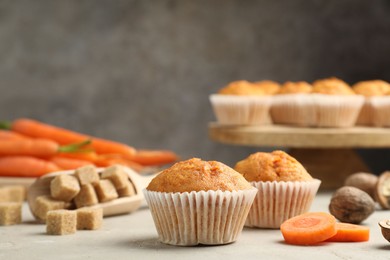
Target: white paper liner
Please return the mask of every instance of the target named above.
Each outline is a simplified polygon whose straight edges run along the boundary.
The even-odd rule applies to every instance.
[[[312,126],[316,124],[316,116],[314,100],[312,98],[311,94],[284,94],[273,96],[273,100],[272,105],[270,112],[272,120],[275,124],[283,124],[301,126]]]
[[[264,125],[270,123],[269,110],[271,106],[272,98],[269,96],[243,96],[225,95],[215,94],[210,96],[210,101],[212,105],[214,113],[218,122],[221,124],[232,125]]]
[[[371,97],[370,99],[370,103],[372,107],[372,111],[373,115],[372,117],[373,123],[374,126],[379,127],[390,127],[390,96],[379,96],[377,97]]]
[[[316,127],[351,127],[355,125],[357,118],[365,100],[363,96],[358,95],[344,96],[336,95],[316,94],[312,94],[315,104],[316,104],[317,122]]]
[[[148,204],[161,242],[174,245],[189,246],[201,244],[209,245],[226,244],[236,241],[243,228],[247,216],[258,189],[253,188],[249,190],[231,191],[208,191],[176,193],[166,193],[144,190],[145,198]]]
[[[374,115],[373,108],[371,100],[371,97],[366,97],[363,105],[359,113],[356,123],[356,125],[372,126],[374,123]]]
[[[311,205],[320,185],[321,181],[317,179],[311,181],[279,182],[274,181],[272,182],[251,182],[252,186],[256,187],[258,191],[247,219],[245,226],[261,228],[271,228],[278,229],[285,220],[309,211]]]

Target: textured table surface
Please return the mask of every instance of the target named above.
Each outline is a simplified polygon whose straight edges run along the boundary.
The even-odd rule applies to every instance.
[[[0,227],[0,259],[111,259],[175,259],[179,258],[192,259],[262,259],[384,259],[390,259],[390,245],[382,236],[377,222],[383,219],[390,218],[390,211],[378,210],[363,223],[371,228],[370,241],[361,243],[325,243],[315,246],[294,246],[285,244],[279,230],[269,230],[244,228],[243,232],[236,242],[228,245],[218,246],[179,247],[161,244],[157,239],[157,234],[149,211],[146,206],[131,214],[105,218],[101,229],[94,231],[77,231],[76,234],[64,236],[50,236],[45,234],[45,226],[41,224],[36,224],[26,204],[23,208],[23,224],[14,226]],[[319,193],[314,201],[310,211],[327,211],[330,193]]]

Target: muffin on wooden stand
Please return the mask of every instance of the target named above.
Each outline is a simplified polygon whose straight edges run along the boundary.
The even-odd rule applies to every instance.
[[[252,83],[244,80],[232,82],[225,87],[219,90],[217,94],[210,95],[210,99],[217,121],[222,124],[229,125],[264,125],[270,123],[269,116],[269,110],[272,100],[267,91],[269,91]]]
[[[364,103],[364,97],[360,95],[356,95],[355,93],[347,83],[337,78],[333,78],[321,79],[313,82],[313,97],[316,107],[316,126],[319,127],[338,127],[336,128],[350,127],[354,126],[356,122],[361,109]]]
[[[382,80],[371,80],[365,81],[358,82],[352,86],[356,94],[363,95],[365,98],[365,102],[360,112],[357,122],[358,125],[377,126],[381,126],[390,125],[390,112],[388,112],[390,107],[390,84]]]
[[[252,185],[258,189],[258,192],[249,214],[245,225],[249,227],[266,228],[279,228],[284,221],[290,218],[308,211],[317,192],[320,185],[321,181],[313,178],[297,160],[286,153],[282,151],[275,151],[271,153],[258,152],[237,163],[234,169],[241,173],[247,181],[251,182]]]
[[[219,162],[213,161],[204,161],[194,158],[189,160],[176,163],[170,168],[163,171],[155,177],[144,191],[145,197],[150,209],[161,242],[174,245],[189,246],[201,244],[210,245],[227,244],[235,241],[241,232],[257,191],[243,176],[231,168]]]
[[[284,83],[274,97],[270,111],[273,122],[277,124],[282,124],[300,126],[311,126],[315,125],[315,119],[316,117],[313,99],[312,99],[310,94],[312,90],[312,86],[308,83],[304,81],[294,82],[289,81]]]

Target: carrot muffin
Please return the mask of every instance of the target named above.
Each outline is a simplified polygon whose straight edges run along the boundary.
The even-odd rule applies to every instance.
[[[151,211],[160,241],[167,244],[187,246],[202,244],[224,244],[234,242],[241,232],[257,191],[243,176],[231,168],[219,162],[213,161],[203,161],[197,157],[189,160],[176,163],[170,168],[163,171],[153,179],[144,191],[145,197]]]
[[[310,94],[312,91],[312,86],[308,83],[304,81],[294,82],[289,81],[284,83],[275,97],[270,111],[273,122],[279,124],[283,124],[301,126],[311,126],[315,124],[315,115],[314,104]]]
[[[390,84],[382,80],[371,80],[367,81],[361,81],[352,86],[356,94],[363,95],[365,98],[365,102],[361,110],[357,120],[357,125],[366,125],[370,126],[374,125],[379,126],[383,126],[384,119],[388,118],[387,112],[390,104],[386,106],[386,102],[390,102],[390,100],[387,96],[388,93],[390,93]],[[380,107],[374,109],[374,103]],[[381,112],[384,105],[386,107],[383,109],[384,113]]]
[[[331,78],[318,80],[313,83],[313,99],[315,104],[316,116],[316,126],[321,127],[349,127],[354,126],[364,101],[364,97],[356,94],[348,84],[341,80],[333,77]]]
[[[269,116],[269,110],[272,100],[265,89],[259,87],[254,84],[244,80],[232,82],[225,87],[219,90],[217,94],[210,95],[210,99],[217,121],[222,124],[235,125],[262,125],[270,123]]]
[[[265,80],[261,81],[253,82],[253,86],[254,85],[259,88],[263,90],[264,91],[266,95],[273,95],[279,92],[280,90],[280,84],[276,82],[269,80]]]
[[[313,178],[297,160],[286,153],[282,151],[274,151],[271,153],[259,152],[253,154],[236,164],[235,169],[243,175],[258,191],[254,202],[249,214],[245,225],[250,227],[269,228],[279,228],[284,221],[290,218],[308,211],[321,182]]]

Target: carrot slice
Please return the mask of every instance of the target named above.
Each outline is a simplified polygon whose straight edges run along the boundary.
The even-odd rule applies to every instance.
[[[157,165],[161,165],[170,163],[174,162],[178,160],[178,156],[173,152],[168,150],[139,150],[132,156],[131,160],[139,164],[146,166]]]
[[[359,242],[368,241],[369,239],[369,235],[370,231],[368,227],[354,224],[346,223],[336,223],[336,228],[337,232],[336,235],[335,235],[325,241],[332,242]]]
[[[280,229],[284,238],[286,242],[290,244],[301,245],[309,245],[314,244],[325,241],[336,234],[336,221],[335,217],[330,214],[323,212],[309,212],[289,219],[282,223]]]

